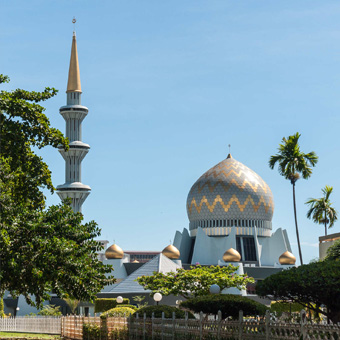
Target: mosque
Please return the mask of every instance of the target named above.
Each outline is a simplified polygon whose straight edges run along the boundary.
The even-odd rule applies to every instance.
[[[113,244],[98,255],[104,263],[113,265],[116,284],[105,287],[98,297],[115,297],[119,295],[131,298],[136,295],[145,295],[152,304],[148,292],[134,280],[143,275],[152,275],[155,271],[164,273],[181,268],[189,269],[190,265],[218,265],[222,266],[232,263],[238,267],[238,273],[244,273],[259,280],[288,267],[295,265],[296,260],[292,252],[286,230],[280,228],[272,232],[272,219],[274,211],[274,199],[270,188],[260,176],[236,159],[229,153],[226,158],[203,174],[193,185],[189,191],[186,206],[189,222],[188,228],[175,232],[173,244],[168,245],[162,252],[124,252],[117,244]],[[59,150],[65,161],[65,183],[57,187],[57,192],[61,199],[71,198],[74,211],[81,211],[81,206],[92,190],[89,186],[81,183],[81,163],[91,147],[82,141],[82,123],[89,109],[81,104],[81,85],[75,31],[73,35],[67,89],[67,105],[60,108],[60,113],[66,121],[66,135],[71,143],[68,151]],[[15,304],[9,297],[4,299],[6,312],[16,308],[17,315],[23,315],[36,311],[26,304],[22,296]],[[250,285],[245,291],[227,291],[231,293],[254,296],[254,286]],[[93,313],[93,305],[84,302],[79,309],[81,313]],[[165,297],[160,303],[174,304],[177,297]],[[63,306],[66,304],[53,295],[50,303]],[[105,248],[109,241],[102,241]]]

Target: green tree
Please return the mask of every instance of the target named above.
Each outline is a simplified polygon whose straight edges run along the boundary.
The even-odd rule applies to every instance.
[[[327,254],[325,258],[325,260],[340,261],[340,240],[336,240],[333,245],[327,249]]]
[[[272,275],[262,281],[258,281],[256,288],[256,293],[260,296],[266,296],[275,300],[282,300],[296,302],[317,313],[325,315],[335,323],[340,322],[340,261],[320,261],[297,267],[293,267]],[[326,306],[326,310],[319,308],[323,305]]]
[[[166,273],[154,272],[154,275],[150,276],[144,276],[138,277],[136,281],[143,286],[145,290],[150,290],[154,293],[158,292],[164,295],[180,295],[188,298],[191,296],[200,296],[210,294],[209,289],[212,284],[217,284],[222,289],[234,287],[240,289],[244,289],[248,283],[255,283],[254,279],[244,275],[234,274],[238,267],[232,265],[224,266],[204,266],[199,265],[195,266],[191,266],[189,271],[182,268],[177,269],[176,272],[170,272]]]
[[[304,153],[300,150],[299,142],[300,134],[296,133],[297,134],[282,139],[282,143],[279,144],[278,153],[270,157],[269,166],[272,170],[278,162],[278,171],[283,177],[291,182],[293,190],[293,200],[294,214],[299,255],[301,264],[303,264],[298,225],[297,219],[295,191],[295,185],[301,174],[303,179],[308,179],[312,173],[312,168],[317,164],[318,158],[314,152]]]
[[[337,219],[337,212],[333,206],[332,208],[332,204],[329,198],[333,190],[333,187],[327,185],[322,189],[323,197],[318,199],[314,198],[310,198],[305,204],[309,205],[310,207],[307,213],[307,218],[312,219],[316,223],[320,224],[324,224],[325,230],[325,237],[327,234],[327,224],[329,223],[328,229],[332,227]]]
[[[45,209],[45,199],[42,189],[46,188],[53,192],[54,190],[51,179],[51,174],[46,163],[33,150],[48,146],[68,148],[68,142],[58,130],[51,127],[42,107],[38,103],[56,95],[56,90],[47,88],[42,92],[30,92],[19,89],[11,92],[0,91],[0,146],[1,150],[0,163],[0,299],[4,294],[5,290],[9,290],[14,297],[23,294],[29,303],[41,306],[44,299],[49,299],[49,292],[53,290],[62,298],[66,296],[81,300],[92,300],[104,285],[115,282],[112,276],[105,276],[113,270],[111,266],[104,265],[97,259],[97,253],[103,246],[93,239],[100,235],[100,230],[94,221],[84,224],[82,214],[73,212],[68,202]],[[8,81],[8,77],[0,75],[0,84]],[[36,296],[33,302],[31,295]]]

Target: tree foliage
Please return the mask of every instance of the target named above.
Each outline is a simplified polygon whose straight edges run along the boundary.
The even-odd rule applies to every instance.
[[[194,312],[198,313],[202,312],[206,314],[210,314],[217,315],[220,310],[222,314],[222,318],[232,317],[233,319],[238,318],[240,309],[242,310],[245,316],[249,316],[264,315],[267,309],[264,305],[250,299],[246,297],[236,295],[226,294],[217,294],[215,295],[211,295],[201,296],[194,298],[188,300],[181,303],[180,307],[188,308]]]
[[[247,283],[254,283],[254,279],[244,275],[235,274],[237,267],[232,265],[224,266],[205,266],[198,265],[190,267],[190,270],[186,270],[182,268],[177,269],[176,272],[160,273],[155,271],[153,276],[142,276],[137,279],[138,283],[142,285],[145,290],[150,290],[154,293],[158,292],[164,295],[181,295],[185,297],[207,295],[212,284],[217,284],[222,289],[234,287],[240,289],[244,289]]]
[[[293,202],[296,231],[300,261],[302,265],[303,263],[297,219],[295,193],[295,185],[301,174],[303,179],[308,179],[312,173],[312,168],[318,163],[318,158],[315,152],[303,153],[300,149],[299,143],[300,133],[295,133],[297,134],[282,139],[282,143],[279,144],[278,153],[270,157],[269,166],[272,170],[277,163],[279,172],[285,179],[290,180],[293,188]]]
[[[45,316],[61,316],[62,314],[60,310],[60,306],[50,305],[45,305],[38,313],[38,315]]]
[[[46,188],[53,192],[51,174],[46,163],[32,150],[49,146],[56,147],[60,145],[67,150],[68,142],[60,131],[51,127],[42,107],[38,103],[53,97],[56,93],[55,89],[46,88],[43,92],[30,92],[19,89],[11,92],[0,91],[0,122],[1,134],[0,145],[1,149],[0,164],[0,299],[8,289],[14,297],[23,294],[28,302],[40,306],[43,300],[49,298],[48,292],[54,291],[62,298],[66,297],[82,300],[92,300],[105,284],[114,283],[114,278],[105,276],[111,272],[112,266],[103,265],[97,258],[97,253],[103,246],[93,239],[100,235],[100,230],[94,221],[83,224],[83,216],[79,213],[74,213],[67,202],[44,210],[45,198],[42,189]],[[0,84],[9,80],[7,77],[0,75]],[[34,303],[30,296],[35,295]]]
[[[51,146],[57,148],[59,145],[68,150],[68,141],[60,131],[50,126],[50,122],[44,113],[45,108],[37,103],[46,100],[56,95],[57,91],[53,88],[45,88],[44,92],[31,92],[19,89],[10,92],[6,91],[0,91],[0,126],[1,136],[0,140],[1,162],[5,162],[9,166],[12,177],[12,187],[11,194],[15,199],[16,204],[22,204],[31,209],[43,209],[46,201],[41,189],[46,188],[53,192],[53,187],[51,177],[51,173],[46,163],[37,155],[33,152],[32,147],[40,149],[47,146]],[[9,82],[9,78],[0,74],[0,84]]]
[[[256,288],[257,294],[261,296],[267,296],[277,300],[282,300],[296,302],[316,312],[325,315],[334,322],[340,322],[340,262],[336,261],[321,261],[284,270],[268,277],[262,281],[258,281]],[[322,305],[327,306],[326,311],[320,308]]]
[[[315,223],[319,224],[323,224],[325,227],[325,235],[327,235],[327,224],[329,223],[328,229],[332,227],[337,219],[337,212],[333,206],[329,198],[333,190],[333,187],[327,185],[322,189],[323,197],[318,199],[314,198],[310,198],[305,204],[309,205],[310,207],[307,213],[307,218],[312,219]]]
[[[340,261],[340,240],[337,240],[332,246],[327,249],[327,254],[325,260],[327,260]]]

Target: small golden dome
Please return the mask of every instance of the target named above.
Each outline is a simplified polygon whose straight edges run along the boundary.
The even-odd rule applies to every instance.
[[[180,257],[180,253],[178,249],[174,246],[170,244],[165,248],[163,249],[162,254],[169,258],[170,259],[178,259]]]
[[[116,244],[112,244],[105,252],[105,255],[107,259],[122,259],[124,255],[124,251]]]
[[[279,260],[280,264],[287,265],[295,265],[296,261],[296,257],[291,253],[292,252],[286,251],[279,257]]]
[[[224,253],[223,257],[223,261],[226,262],[240,262],[241,258],[241,257],[240,253],[236,250],[232,248],[230,248]]]
[[[132,263],[138,263],[140,262],[136,259],[135,258],[133,262],[132,260]]]

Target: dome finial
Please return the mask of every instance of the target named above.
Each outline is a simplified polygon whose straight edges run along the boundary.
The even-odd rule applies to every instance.
[[[75,17],[73,17],[72,21],[74,30],[73,29],[73,34],[75,37],[75,25],[76,21],[77,21]]]
[[[162,254],[169,258],[170,259],[178,259],[180,256],[180,251],[174,246],[170,243],[167,247],[162,250]]]
[[[227,159],[232,158],[231,153],[231,144],[228,144],[229,149],[229,153],[228,154]]]

